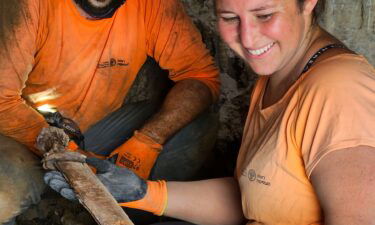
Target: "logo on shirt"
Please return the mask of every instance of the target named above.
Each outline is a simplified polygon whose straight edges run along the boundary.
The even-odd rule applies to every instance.
[[[252,169],[249,170],[247,175],[250,181],[254,181],[255,180],[257,176],[254,170]]]
[[[250,182],[256,182],[263,185],[269,186],[272,184],[268,181],[267,181],[266,177],[256,173],[257,172],[253,169],[249,169],[247,172],[245,168],[245,170],[243,170],[241,175],[247,177]]]
[[[105,61],[98,64],[97,68],[101,69],[102,68],[112,67],[117,66],[127,66],[130,64],[128,63],[124,60],[122,59],[118,59],[112,58],[108,61]]]

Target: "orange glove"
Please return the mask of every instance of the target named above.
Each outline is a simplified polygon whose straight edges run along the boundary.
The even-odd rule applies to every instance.
[[[68,146],[67,145],[66,150],[74,152],[77,152],[81,154],[86,156],[87,157],[92,157],[104,160],[108,158],[106,156],[100,155],[87,151],[80,149],[78,145],[73,141],[69,141]],[[92,172],[96,174],[96,168],[93,167],[89,165],[90,169],[91,167]]]
[[[121,167],[125,167],[133,171],[142,178],[147,179],[154,164],[158,156],[162,149],[162,145],[159,144],[149,137],[137,131],[135,131],[133,136],[127,141],[112,152],[109,157],[114,157],[112,156],[118,155],[115,164]]]
[[[102,159],[107,159],[107,157],[103,155],[96,154],[92,152],[87,151],[80,149],[78,145],[73,141],[69,141],[68,146],[66,148],[68,151],[77,152],[84,155],[88,157],[92,157]]]
[[[138,209],[150,212],[154,214],[159,216],[163,215],[167,205],[167,186],[165,181],[163,180],[160,180],[156,181],[146,181],[147,183],[147,190],[146,194],[142,199],[134,201],[123,203],[119,203],[120,206],[125,207]]]

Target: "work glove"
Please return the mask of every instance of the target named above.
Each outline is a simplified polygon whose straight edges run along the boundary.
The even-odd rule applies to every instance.
[[[95,158],[86,158],[85,161],[93,167],[95,167],[97,171],[96,175],[99,179],[118,202],[120,206],[139,209],[151,212],[157,215],[162,215],[165,209],[167,202],[167,190],[165,181],[147,181],[142,179],[129,169],[119,167],[108,161]],[[46,184],[66,198],[73,201],[77,201],[77,198],[73,190],[60,172],[56,171],[50,171],[45,174],[44,179]]]
[[[84,150],[80,148],[79,147],[75,142],[76,141],[70,140],[72,141],[69,141],[67,146],[66,149],[67,150],[71,152],[77,152],[84,155],[88,157],[92,157],[100,159],[107,159],[107,157],[106,156],[94,153],[87,150]]]
[[[162,145],[156,142],[151,138],[144,134],[137,131],[135,131],[133,136],[127,141],[116,149],[110,154],[109,158],[116,157],[115,164],[121,167],[125,167],[135,172],[139,176],[144,179],[148,178],[151,170],[153,167],[158,156],[162,149]]]

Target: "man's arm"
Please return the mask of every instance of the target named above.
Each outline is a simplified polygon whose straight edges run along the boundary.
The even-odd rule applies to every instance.
[[[200,34],[192,22],[189,16],[185,13],[183,4],[178,0],[156,0],[152,1],[148,0],[144,2],[145,6],[145,27],[147,35],[148,50],[148,54],[156,60],[162,68],[169,71],[169,78],[177,83],[170,91],[160,111],[149,121],[142,127],[140,131],[154,139],[158,143],[162,144],[177,131],[191,121],[201,112],[209,106],[219,96],[219,72],[215,65],[212,57],[203,42]]]
[[[183,9],[183,5],[177,0],[146,0],[140,2],[144,8],[146,41],[147,45],[147,54],[158,62],[161,68],[169,71],[169,78],[177,84],[169,92],[160,111],[144,124],[140,131],[136,131],[130,139],[111,153],[110,157],[117,155],[116,164],[122,166],[130,168],[143,178],[147,178],[159,154],[162,149],[162,145],[175,133],[190,122],[212,102],[212,98],[216,100],[219,95],[219,71],[214,65],[214,61],[209,52],[202,41],[202,38],[190,19]]]
[[[176,85],[170,90],[162,106],[161,110],[148,121],[140,130],[140,131],[153,139],[160,144],[164,144],[168,138],[195,118],[200,113],[208,107],[212,102],[212,96],[208,86],[197,80],[183,80],[176,83]]]
[[[351,148],[339,150],[330,153],[321,160],[313,171],[311,177],[313,185],[324,213],[324,225],[353,225],[374,224],[375,218],[375,148],[367,146],[360,146]]]
[[[28,78],[29,73],[32,69],[34,64],[34,57],[36,48],[40,11],[39,1],[35,0],[19,1],[11,0],[0,2],[0,58],[0,133],[10,137],[26,145],[38,153],[34,146],[37,134],[40,132],[41,128],[48,126],[44,118],[26,103],[22,96],[22,91]]]

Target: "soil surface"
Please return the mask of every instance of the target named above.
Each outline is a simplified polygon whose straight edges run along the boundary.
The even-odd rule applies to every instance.
[[[74,203],[67,200],[62,197],[57,193],[52,190],[48,189],[44,195],[43,194],[42,200],[39,204],[29,208],[26,212],[21,215],[17,217],[17,225],[96,225],[96,222],[92,218],[88,212],[78,203]]]

